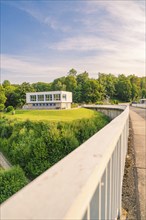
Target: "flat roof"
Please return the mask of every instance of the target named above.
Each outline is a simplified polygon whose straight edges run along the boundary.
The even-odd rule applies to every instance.
[[[68,91],[64,91],[60,90],[62,91],[49,91],[35,92],[28,92],[25,94],[39,94],[52,93],[73,93]]]

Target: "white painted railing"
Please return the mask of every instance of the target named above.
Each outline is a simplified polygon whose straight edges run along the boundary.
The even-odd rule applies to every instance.
[[[116,219],[119,214],[120,216],[121,205],[122,183],[124,171],[125,160],[127,149],[127,145],[129,125],[129,107],[125,107],[124,111],[106,126],[71,153],[28,185],[2,204],[1,209],[1,220],[12,219],[19,220],[23,219],[28,220],[32,219],[39,220],[43,219],[48,220],[73,220],[110,219]]]
[[[146,103],[142,104],[132,104],[133,107],[146,108]]]

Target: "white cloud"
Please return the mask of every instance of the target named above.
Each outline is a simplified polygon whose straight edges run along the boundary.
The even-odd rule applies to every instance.
[[[58,74],[62,73],[67,72],[64,66],[54,66],[46,62],[39,63],[37,59],[36,62],[34,57],[32,60],[32,58],[16,56],[5,55],[1,55],[1,67],[2,71],[1,79],[2,81],[6,79],[7,78],[12,82],[20,82],[27,81],[31,82],[42,81],[46,81],[50,82],[55,78],[60,77],[60,75]]]
[[[27,81],[31,82],[38,81],[45,81],[49,82],[56,78],[64,75],[72,68],[76,68],[79,72],[88,71],[91,76],[95,77],[96,73],[101,72],[117,74],[135,74],[140,76],[145,75],[145,22],[144,5],[138,1],[89,1],[81,2],[81,8],[73,8],[72,12],[79,13],[80,16],[74,17],[69,27],[67,22],[59,19],[59,17],[55,17],[49,14],[44,13],[38,8],[28,7],[27,3],[21,9],[41,23],[44,24],[54,30],[63,31],[70,34],[64,34],[62,39],[58,35],[56,42],[49,44],[49,42],[44,42],[48,51],[48,58],[53,49],[51,62],[49,61],[43,56],[36,59],[36,55],[27,59],[26,57],[9,55],[2,55],[2,79],[8,79],[11,81],[20,82]],[[74,30],[70,32],[72,26]]]
[[[74,52],[75,53],[86,52],[86,55],[81,58],[77,60],[77,66],[85,61],[84,66],[89,72],[93,71],[97,68],[100,72],[102,70],[105,72],[115,72],[119,73],[123,72],[128,74],[145,74],[145,9],[143,4],[141,4],[137,1],[87,1],[83,8],[78,9],[81,14],[80,18],[75,18],[75,22],[81,24],[81,31],[77,34],[50,45],[48,47],[61,52],[66,51]],[[93,52],[97,55],[89,56],[87,55],[88,52]],[[101,16],[98,14],[101,13]]]
[[[78,36],[67,38],[62,41],[49,45],[48,44],[48,48],[54,49],[57,50],[74,50],[81,51],[98,50],[98,49],[101,50],[113,51],[115,50],[114,45],[116,42],[114,43],[113,41],[112,46],[110,43],[112,42],[109,40],[108,39],[105,43],[105,40],[94,36],[88,35],[90,36]]]

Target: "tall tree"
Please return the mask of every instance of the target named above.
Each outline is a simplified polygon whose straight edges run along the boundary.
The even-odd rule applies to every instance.
[[[65,80],[66,90],[72,92],[76,89],[77,85],[77,83],[76,78],[72,75],[70,75],[66,77]]]
[[[65,77],[60,77],[62,78],[58,78],[54,80],[51,86],[51,90],[53,91],[57,91],[58,90],[59,91],[64,90],[62,91],[66,91]]]
[[[76,70],[72,68],[73,69],[69,70],[68,74],[70,75],[68,76],[72,76],[76,77],[77,73],[77,71]]]
[[[8,80],[4,80],[4,82],[2,84],[5,89],[6,87],[11,85],[10,81]]]
[[[5,91],[3,87],[3,86],[0,85],[0,111],[1,111],[5,108],[5,104],[6,100]]]
[[[122,75],[119,75],[118,80],[116,86],[117,98],[123,101],[127,101],[126,102],[131,100],[131,91],[132,87],[129,79],[124,74],[120,74]]]
[[[15,95],[17,96],[15,96],[17,100],[17,107],[22,107],[26,102],[26,93],[29,92],[33,92],[35,91],[32,85],[30,85],[30,83],[25,82],[23,83],[15,90]]]
[[[5,89],[5,94],[7,99],[5,105],[7,106],[5,107],[11,106],[16,107],[17,105],[16,93],[15,92],[17,88],[17,87],[10,85],[11,86],[6,86]]]
[[[32,86],[36,92],[50,91],[51,89],[51,83],[39,82],[35,83],[33,83]]]

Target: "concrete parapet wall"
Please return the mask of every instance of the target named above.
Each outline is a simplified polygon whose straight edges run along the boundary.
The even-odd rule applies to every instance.
[[[122,111],[125,111],[123,110],[127,107],[126,106],[114,105],[85,105],[82,107],[90,109],[94,109],[95,110],[103,113],[109,117],[109,118],[113,119],[119,115],[120,115]]]
[[[121,206],[122,184],[124,171],[125,159],[127,151],[127,145],[129,126],[129,107],[116,107],[124,111],[106,126],[63,159],[56,164],[33,181],[5,202],[1,205],[1,220],[8,220],[12,219],[19,220],[23,219],[28,220],[32,219],[59,220],[73,220],[110,219],[116,219],[118,215],[120,215]]]
[[[132,104],[133,107],[144,108],[146,109],[146,103],[142,104]]]

